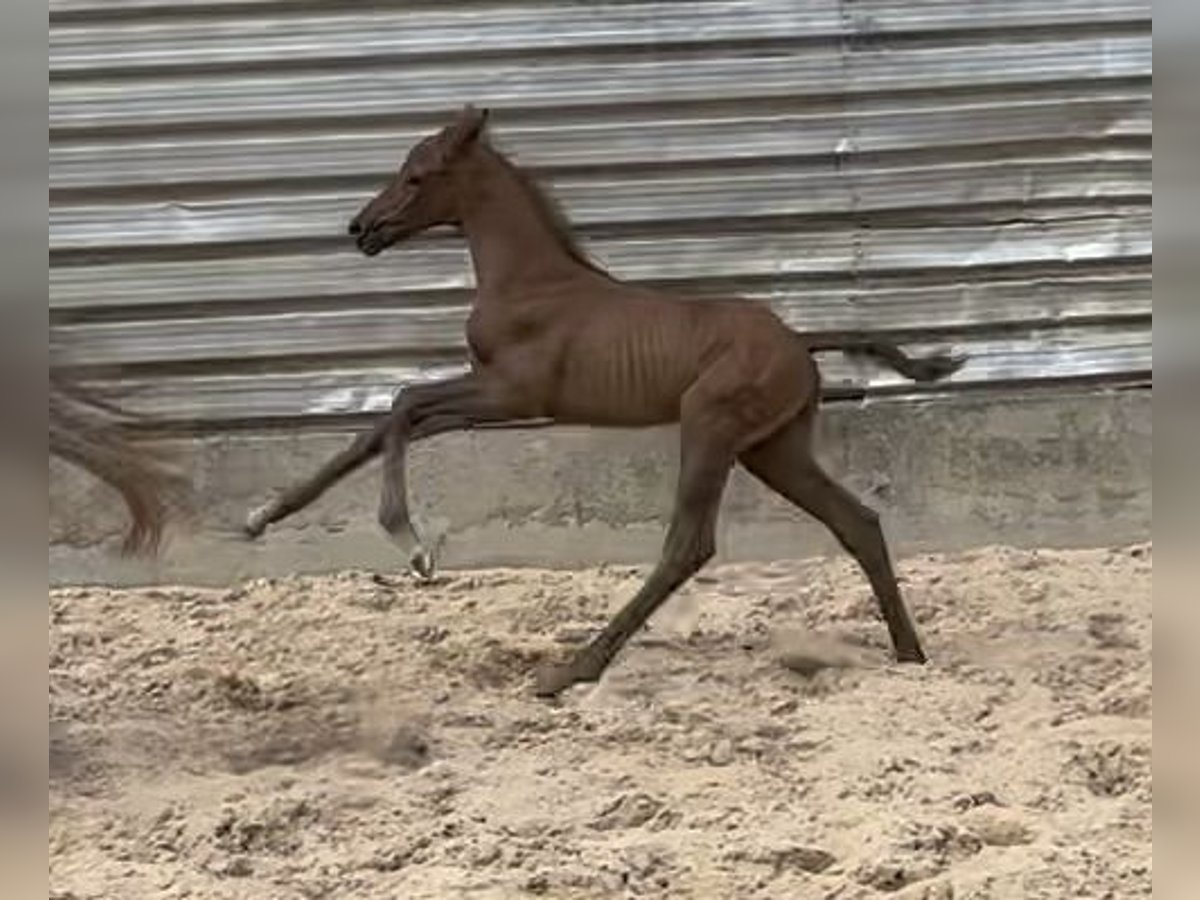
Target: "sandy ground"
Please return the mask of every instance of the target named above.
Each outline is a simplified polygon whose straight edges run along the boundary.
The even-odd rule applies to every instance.
[[[885,631],[862,577],[847,559],[713,568],[669,604],[601,682],[547,703],[529,694],[531,667],[566,655],[633,591],[639,573],[628,568],[581,572],[500,571],[454,574],[424,588],[398,577],[359,572],[248,583],[237,589],[57,590],[50,595],[50,896],[54,898],[500,898],[504,897],[1039,898],[1150,896],[1151,886],[1151,548],[1143,545],[1083,552],[984,551],[901,561],[902,582],[933,661],[925,668],[889,664]]]

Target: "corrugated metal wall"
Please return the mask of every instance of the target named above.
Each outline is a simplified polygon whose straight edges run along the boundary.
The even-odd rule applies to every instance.
[[[343,237],[346,220],[392,171],[414,140],[443,123],[466,100],[491,107],[494,141],[550,184],[594,255],[620,276],[706,293],[731,290],[771,300],[795,327],[819,330],[894,329],[907,343],[953,345],[972,355],[953,388],[1085,379],[1108,384],[1145,383],[1151,371],[1151,10],[1144,0],[697,0],[693,2],[338,2],[323,0],[50,0],[50,297],[52,322],[74,361],[100,377],[114,363],[134,393],[132,404],[202,428],[339,416],[386,407],[399,382],[460,368],[471,275],[461,239],[436,234],[368,261]],[[822,360],[828,379],[911,391],[890,373],[851,367],[835,354]]]

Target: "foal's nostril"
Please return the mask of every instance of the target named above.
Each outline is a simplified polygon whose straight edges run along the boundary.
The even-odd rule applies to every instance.
[[[357,219],[352,221],[351,221],[348,227],[348,234],[353,237],[356,237],[362,234],[363,230],[362,226]]]

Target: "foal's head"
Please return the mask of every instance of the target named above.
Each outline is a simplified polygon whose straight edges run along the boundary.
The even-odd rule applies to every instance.
[[[395,243],[433,226],[459,224],[453,175],[456,167],[479,138],[486,123],[487,110],[467,105],[460,112],[455,122],[415,145],[390,183],[361,209],[349,224],[348,231],[364,254],[373,256]]]

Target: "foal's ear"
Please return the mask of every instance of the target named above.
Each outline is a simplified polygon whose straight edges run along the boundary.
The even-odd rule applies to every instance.
[[[468,102],[461,110],[454,124],[449,129],[448,136],[448,151],[452,154],[464,149],[471,143],[478,139],[486,124],[489,113],[489,109],[476,107]]]

